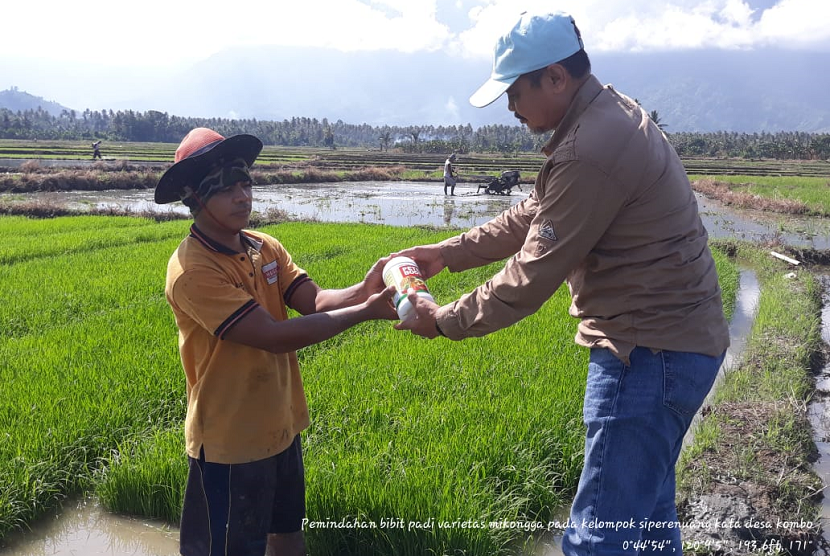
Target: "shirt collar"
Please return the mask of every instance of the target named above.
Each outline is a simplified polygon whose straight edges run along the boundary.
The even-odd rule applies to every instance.
[[[550,156],[561,141],[569,132],[579,118],[593,101],[604,89],[602,85],[594,75],[590,75],[578,90],[558,127],[554,131],[547,143],[543,146],[541,150],[546,156]]]
[[[246,231],[242,231],[241,233],[243,241],[245,242],[257,252],[261,252],[262,247],[264,242],[255,236]]]
[[[201,243],[205,247],[210,250],[227,255],[235,255],[237,252],[214,240],[205,234],[193,223],[190,229],[190,235]],[[260,252],[263,244],[258,238],[243,231],[240,234],[243,243],[248,245],[258,252]]]

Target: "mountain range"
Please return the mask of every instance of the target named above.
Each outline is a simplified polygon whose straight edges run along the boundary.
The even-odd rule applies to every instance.
[[[466,99],[489,76],[490,63],[477,59],[467,59],[440,52],[403,53],[396,51],[343,52],[336,50],[305,47],[241,47],[228,49],[156,82],[147,78],[136,94],[109,99],[104,106],[72,106],[77,111],[92,109],[158,110],[176,116],[243,118],[278,120],[305,117],[376,126],[391,125],[459,125],[516,124],[503,98],[483,109],[472,108]],[[770,49],[738,51],[710,50],[592,55],[593,72],[601,81],[640,101],[647,111],[657,111],[668,132],[712,132],[716,131],[757,132],[796,131],[830,133],[830,102],[826,99],[830,84],[830,57],[825,53]],[[0,92],[0,107],[19,109],[8,104],[8,91]]]
[[[42,97],[34,95],[24,91],[20,91],[17,87],[13,87],[7,90],[0,91],[0,108],[5,108],[15,112],[19,111],[34,110],[40,108],[55,116],[59,116],[63,110],[70,110],[70,109],[55,102],[46,100]]]

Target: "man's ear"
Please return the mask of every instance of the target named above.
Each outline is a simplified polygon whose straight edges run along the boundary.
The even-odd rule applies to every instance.
[[[548,66],[547,65],[545,78],[548,79],[553,87],[554,92],[559,93],[563,92],[565,90],[570,79],[570,75],[564,67],[560,64],[552,64]]]

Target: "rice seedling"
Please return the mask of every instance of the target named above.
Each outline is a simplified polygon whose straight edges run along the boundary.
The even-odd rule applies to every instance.
[[[49,235],[66,232],[87,231],[91,229],[104,230],[119,227],[136,227],[147,226],[147,222],[140,219],[132,218],[79,216],[56,219],[32,219],[20,216],[0,218],[0,238],[3,242],[3,247],[17,239],[23,236],[44,235]]]
[[[188,476],[183,443],[184,433],[183,422],[179,422],[171,426],[154,430],[143,436],[133,435],[121,442],[108,455],[105,466],[100,467],[95,477],[96,492],[110,509],[176,522],[180,514],[183,501],[183,487]]]
[[[122,225],[118,224],[106,227],[70,227],[61,232],[57,231],[49,233],[47,238],[36,232],[34,226],[32,233],[15,233],[14,241],[0,243],[0,265],[41,257],[50,257],[61,254],[95,251],[113,246],[154,242],[175,237],[181,237],[181,230],[187,226],[181,221],[158,224],[150,220],[130,219],[134,221],[143,222],[143,225]],[[119,223],[118,216],[109,221]],[[0,228],[0,239],[6,233]],[[128,219],[120,216],[120,220]]]
[[[494,526],[491,522],[546,522],[571,496],[581,467],[582,435],[581,408],[588,352],[572,343],[577,321],[567,316],[568,292],[562,287],[534,316],[490,336],[457,342],[439,339],[430,342],[393,329],[390,322],[367,323],[299,353],[313,424],[303,435],[308,485],[306,534],[313,554],[409,554],[505,554],[536,534],[523,528]],[[0,535],[26,524],[71,493],[95,490],[104,505],[114,511],[178,520],[186,467],[182,429],[185,396],[174,322],[163,296],[166,261],[187,230],[187,222],[154,223],[142,219],[85,217],[37,221],[0,217],[0,279],[13,302],[0,307],[0,385]],[[376,259],[396,250],[449,237],[453,231],[352,224],[292,223],[266,227],[322,287],[339,288],[358,282]],[[429,280],[430,289],[441,304],[474,289],[499,270],[499,263],[456,275],[445,271]],[[33,239],[16,251],[15,244],[29,234]],[[337,527],[347,522],[367,527]]]
[[[176,345],[159,328],[169,329],[170,323],[162,300],[141,307],[131,306],[86,315],[80,322],[72,322],[0,341],[0,381],[3,385],[3,398],[0,404],[0,479],[3,485],[3,499],[0,503],[0,532],[4,533],[33,519],[71,494],[90,489],[92,473],[100,466],[101,458],[121,440],[183,417],[180,399],[183,391],[176,368],[169,362],[175,355]]]
[[[730,260],[724,252],[713,248],[712,253],[715,260],[717,272],[722,293],[722,300],[724,308],[724,312],[728,320],[731,320],[733,314],[735,309],[740,278],[740,273],[739,269],[733,260]]]

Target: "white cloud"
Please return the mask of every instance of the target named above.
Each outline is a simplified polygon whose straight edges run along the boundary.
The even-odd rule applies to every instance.
[[[752,23],[752,17],[754,10],[747,4],[740,0],[729,0],[724,7],[720,9],[719,14],[724,21],[740,27],[749,27]]]
[[[7,2],[3,8],[4,21],[15,25],[6,24],[0,38],[0,53],[17,57],[84,61],[95,64],[122,65],[168,65],[180,59],[199,59],[203,50],[211,51],[216,32],[207,30],[216,28],[211,11],[183,2],[170,2],[159,0],[146,0],[140,3],[120,0],[103,3],[82,2],[78,0],[36,0],[32,2]]]
[[[460,117],[460,110],[458,105],[454,98],[455,97],[450,96],[447,100],[444,108],[449,121],[458,121]]]
[[[239,40],[249,44],[276,44],[330,47],[346,51],[391,48],[406,52],[421,50],[431,50],[441,47],[449,35],[448,28],[436,21],[436,0],[412,2],[405,0],[371,0],[367,3],[356,0],[322,0],[284,1],[259,7],[257,20],[246,25],[246,30]]]
[[[796,47],[804,47],[812,45],[822,45],[825,49],[830,48],[830,3],[826,0],[782,0],[779,4],[763,13],[757,26],[762,39],[772,45],[782,45]]]
[[[5,27],[0,36],[0,54],[12,57],[45,58],[64,60],[84,60],[100,64],[135,65],[168,65],[202,59],[230,46],[267,44],[330,47],[348,51],[353,50],[391,48],[403,51],[431,50],[440,48],[449,37],[449,29],[436,20],[436,0],[276,0],[237,0],[231,4],[220,5],[189,1],[145,0],[141,2],[118,0],[98,4],[77,0],[37,0],[33,2],[9,2],[3,9],[4,21],[16,23]]]
[[[445,49],[448,53],[490,57],[496,37],[515,20],[523,9],[551,9],[551,0],[238,0],[223,5],[185,0],[113,0],[103,3],[75,0],[8,1],[3,5],[4,29],[0,36],[0,56],[20,60],[79,60],[101,65],[158,67],[179,65],[203,59],[231,45],[295,45],[329,47],[347,51],[385,48],[406,51]],[[554,6],[575,16],[589,52],[620,50],[656,50],[709,47],[744,48],[772,45],[830,50],[830,0],[780,0],[774,7],[759,12],[751,9],[751,0],[629,0],[623,3],[606,0],[558,0]]]
[[[467,55],[479,56],[484,55],[490,56],[497,37],[509,27],[511,22],[515,22],[522,11],[515,4],[508,2],[493,2],[483,6],[477,6],[470,10],[469,15],[471,22],[471,28],[459,34],[457,44],[460,45],[460,50]]]
[[[759,19],[748,0],[631,0],[625,3],[602,0],[560,0],[554,7],[572,14],[581,30],[587,51],[645,51],[699,48],[735,49],[775,45],[788,47],[830,49],[830,3],[826,0],[781,0],[775,7],[763,11]],[[518,4],[513,0],[491,0],[469,11],[473,27],[458,36],[459,48],[468,55],[490,57],[497,37],[508,29],[523,9],[552,9],[549,0],[531,0]]]
[[[752,45],[753,39],[750,29],[749,16],[751,12],[745,4],[739,0],[729,0],[725,2],[708,2],[701,5],[688,7],[669,4],[663,11],[649,13],[645,16],[627,15],[605,23],[598,37],[591,39],[591,35],[585,36],[585,41],[599,51],[639,51],[696,48],[744,48]]]

